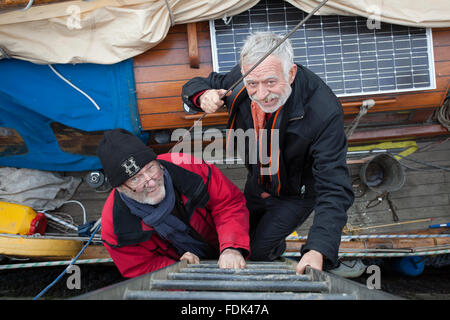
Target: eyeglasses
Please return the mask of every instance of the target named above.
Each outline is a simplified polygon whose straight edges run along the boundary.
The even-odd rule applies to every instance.
[[[139,173],[126,181],[124,184],[128,187],[134,191],[142,188],[144,184],[152,180],[156,180],[160,178],[163,172],[163,167],[162,167],[156,163],[148,163],[147,165],[143,167]]]

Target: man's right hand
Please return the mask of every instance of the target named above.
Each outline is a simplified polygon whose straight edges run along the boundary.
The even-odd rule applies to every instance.
[[[221,99],[222,95],[226,93],[227,90],[223,89],[211,89],[206,91],[199,97],[198,101],[202,110],[207,113],[213,113],[215,112],[224,105],[224,101]],[[228,96],[232,93],[231,91],[226,95]]]
[[[199,257],[194,254],[190,252],[185,252],[180,259],[180,261],[186,260],[188,264],[199,264],[200,262],[200,261]]]

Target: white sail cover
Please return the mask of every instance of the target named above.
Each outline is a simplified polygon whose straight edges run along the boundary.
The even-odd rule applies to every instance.
[[[86,63],[109,64],[116,63],[135,56],[155,46],[165,38],[171,25],[188,23],[233,16],[247,10],[258,3],[258,0],[94,0],[90,1],[69,1],[32,7],[25,11],[18,10],[0,13],[0,58],[15,58],[42,64],[65,63]],[[450,27],[450,0],[418,1],[396,0],[387,1],[379,0],[329,0],[326,6],[320,10],[319,14],[335,14],[358,15],[385,22],[422,27]],[[322,1],[313,0],[285,0],[308,13]]]

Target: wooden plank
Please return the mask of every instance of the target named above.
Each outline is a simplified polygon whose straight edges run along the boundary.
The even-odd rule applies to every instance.
[[[439,77],[449,77],[450,75],[450,61],[437,61],[435,64],[436,76]]]
[[[447,150],[450,148],[450,137],[446,137],[448,138],[444,138],[441,140],[434,140],[423,142],[417,142],[417,144],[419,148],[423,148],[424,151],[421,152],[429,152]]]
[[[181,33],[168,33],[164,40],[156,46],[147,52],[154,50],[165,49],[188,49],[187,32]],[[198,39],[198,47],[211,47],[209,31],[205,32],[199,31],[197,35]]]
[[[447,196],[447,192],[442,192],[434,194],[417,196],[411,195],[406,192],[400,196],[401,195],[395,195],[395,192],[391,194],[390,198],[392,202],[397,209],[427,208],[431,206],[446,206],[450,207],[450,203]],[[366,200],[358,199],[357,198],[353,206],[353,210],[360,212],[366,212],[375,214],[378,212],[384,212],[389,211],[390,208],[388,202],[385,200],[380,203],[372,208],[367,208],[367,206],[370,202],[369,199],[372,200],[377,197],[373,197]]]
[[[383,210],[382,204],[379,204],[380,208],[377,207],[377,210],[371,209],[366,209],[364,203],[355,203],[348,211],[349,222],[352,224],[377,223],[381,224],[393,222],[393,218],[392,211],[386,206]],[[430,205],[426,207],[412,208],[406,208],[398,207],[395,201],[393,201],[395,207],[395,211],[399,217],[399,221],[404,221],[413,219],[408,213],[412,210],[422,210],[422,216],[417,216],[420,218],[431,218],[437,215],[442,216],[450,209],[450,205]],[[439,208],[439,212],[429,216],[428,214],[431,214],[431,211],[428,211],[430,207]],[[401,216],[399,212],[403,212],[408,214],[407,216]],[[427,214],[426,216],[423,214]]]
[[[184,113],[183,106],[182,108],[183,103],[180,96],[174,97],[155,98],[149,99],[141,99],[137,100],[138,109],[141,116],[152,114],[163,113],[178,111]]]
[[[413,197],[417,196],[418,197],[426,195],[443,194],[447,194],[450,189],[450,183],[438,183],[440,184],[414,185],[406,185],[399,190],[391,193],[391,198],[406,197]]]
[[[406,174],[405,185],[413,185],[426,184],[439,183],[450,182],[449,177],[450,177],[450,173],[448,173],[436,170],[436,171],[425,172],[421,171],[408,171]]]
[[[136,89],[137,99],[151,98],[164,97],[177,97],[181,98],[181,93],[182,87],[188,80],[178,80],[176,81],[161,82],[141,83],[136,83]]]
[[[24,8],[28,5],[29,1],[30,0],[0,0],[0,9],[5,9],[22,7]],[[34,0],[33,2],[33,6],[38,5],[42,5],[54,3],[58,3],[70,1],[71,0]]]
[[[356,132],[348,139],[350,143],[354,144],[358,143],[374,141],[383,141],[395,139],[409,139],[421,137],[428,137],[448,134],[448,130],[444,127],[440,125],[423,125],[419,126],[414,126],[399,128],[394,128],[378,130],[368,131],[362,131]]]
[[[190,68],[189,64],[182,65],[168,66],[164,66],[146,67],[142,68],[138,67],[134,68],[135,82],[139,83],[157,81],[185,80],[189,80],[194,77],[198,76],[203,77],[207,77],[212,70],[212,65],[200,63],[200,67],[198,69],[194,69]]]
[[[426,238],[422,239],[368,239],[363,241],[359,240],[347,241],[341,241],[339,249],[343,250],[351,248],[355,249],[394,248],[405,248],[428,247],[432,247],[436,245],[445,245],[450,244],[450,238]],[[307,240],[287,240],[286,242],[287,246],[286,251],[291,252],[299,251],[301,247]]]
[[[439,46],[433,48],[434,52],[434,57],[435,62],[448,61],[450,60],[450,46]]]
[[[89,245],[85,250],[80,256],[79,260],[90,259],[101,259],[110,258],[110,256],[106,249],[104,245]]]
[[[179,112],[166,113],[152,114],[145,114],[141,115],[141,123],[144,130],[155,130],[171,128],[189,128],[195,122],[192,120],[186,120],[181,117],[186,114],[183,110]],[[222,125],[226,123],[226,119],[217,117],[215,118],[208,118],[203,120],[202,123],[203,126],[213,126]]]
[[[188,47],[189,63],[191,68],[199,68],[199,53],[197,37],[197,31],[196,24],[195,22],[193,23],[188,23],[187,26]]]
[[[178,49],[164,50],[150,50],[148,54],[140,56],[140,59],[134,61],[134,66],[137,67],[153,66],[172,65],[176,65],[189,64],[189,57],[186,48],[176,48]],[[198,49],[199,61],[203,63],[212,63],[211,52],[211,47],[202,47]]]
[[[442,161],[449,160],[450,158],[450,150],[436,150],[432,152],[432,154],[425,152],[419,152],[411,154],[411,158],[412,158],[423,161],[428,161],[432,158],[433,161]]]
[[[447,212],[450,210],[450,206],[430,206],[426,208],[415,208],[397,209],[396,212],[399,218],[399,222],[404,222],[424,218],[445,217],[449,218]],[[385,212],[371,213],[364,212],[360,216],[354,215],[349,216],[350,224],[357,226],[364,225],[379,225],[387,223],[393,223],[392,214],[387,209]],[[431,222],[427,222],[426,224],[431,224]]]
[[[450,46],[450,30],[434,29],[432,31],[433,44],[434,48],[441,46]]]

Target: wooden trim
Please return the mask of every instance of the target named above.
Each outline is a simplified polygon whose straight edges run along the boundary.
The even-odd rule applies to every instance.
[[[402,139],[442,135],[448,135],[449,131],[444,127],[437,124],[427,125],[412,126],[400,128],[395,128],[379,130],[365,131],[356,132],[348,138],[349,143],[358,143],[370,141],[376,141],[380,140]]]
[[[203,116],[204,113],[202,111],[202,113],[190,115],[189,114],[185,114],[181,115],[182,118],[186,120],[194,120],[198,119]],[[228,118],[228,113],[226,112],[215,112],[217,113],[208,114],[203,118],[209,118],[224,117]]]
[[[193,23],[188,23],[187,26],[187,31],[188,47],[189,57],[190,67],[193,68],[199,68],[199,52],[198,48],[197,31],[196,23],[195,22]]]
[[[360,107],[362,104],[364,100],[360,101],[344,102],[342,102],[342,106],[345,107]],[[397,102],[397,99],[395,98],[392,99],[376,100],[375,101],[375,105],[373,106],[389,104]]]
[[[28,4],[30,0],[0,0],[0,9],[4,9],[11,8],[21,7],[25,8]],[[39,5],[55,3],[66,2],[71,0],[34,0],[33,5]]]

